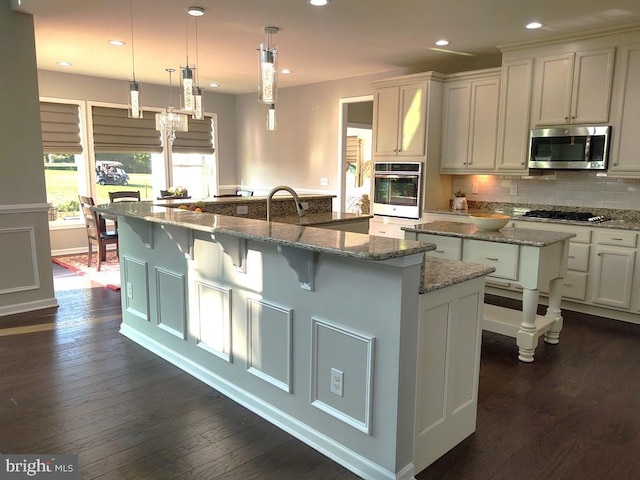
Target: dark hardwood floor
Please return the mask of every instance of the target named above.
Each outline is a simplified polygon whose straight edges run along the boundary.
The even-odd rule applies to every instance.
[[[81,479],[354,479],[358,477],[202,383],[120,335],[120,293],[93,285],[64,269],[53,266],[60,308],[0,318],[0,453],[78,453]],[[470,479],[640,479],[640,326],[565,311],[565,326],[557,346],[540,343],[533,365],[517,362],[514,340],[485,332],[483,339],[477,432],[415,477],[419,480]]]

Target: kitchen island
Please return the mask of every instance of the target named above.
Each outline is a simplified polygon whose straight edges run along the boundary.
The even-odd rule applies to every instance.
[[[557,344],[562,326],[562,318],[560,306],[562,291],[562,281],[567,269],[569,241],[576,234],[506,227],[498,231],[481,230],[472,224],[445,221],[420,224],[403,228],[407,239],[431,242],[439,245],[435,251],[451,257],[456,256],[463,260],[491,265],[497,269],[490,276],[497,279],[514,283],[522,287],[523,305],[521,312],[492,305],[485,305],[484,311],[483,328],[493,332],[514,337],[519,348],[518,359],[524,362],[532,362],[539,337],[543,335],[546,343]],[[549,294],[549,305],[545,315],[537,315],[540,289]]]
[[[493,267],[423,257],[435,245],[299,225],[193,212],[138,202],[97,206],[98,211],[117,216],[120,239],[123,335],[190,373],[366,479],[409,479],[475,431],[484,277]]]

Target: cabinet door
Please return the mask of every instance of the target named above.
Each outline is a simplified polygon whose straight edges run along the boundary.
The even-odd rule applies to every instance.
[[[441,170],[466,170],[468,159],[471,98],[471,82],[463,82],[445,85],[444,90],[442,147],[441,160]]]
[[[497,145],[497,137],[499,102],[500,80],[496,78],[490,80],[473,82],[471,86],[471,100],[470,131],[469,136],[470,140],[469,151],[468,169],[475,171],[494,170]]]
[[[556,125],[568,123],[571,101],[571,92],[573,81],[573,68],[575,53],[542,57],[535,62],[537,71],[535,116],[534,121],[535,125]]]
[[[398,123],[399,123],[398,138],[398,156],[420,156],[424,155],[425,149],[425,130],[426,100],[426,84],[421,84],[400,86],[399,98],[400,107]]]
[[[628,309],[630,305],[634,267],[635,263],[635,250],[625,248],[598,246],[596,250],[595,273],[593,277],[593,303]]]
[[[587,123],[608,122],[609,118],[610,100],[612,84],[614,56],[614,48],[589,51],[576,52],[574,81],[572,91],[571,123]]]
[[[384,156],[397,156],[398,144],[399,116],[399,88],[395,86],[393,87],[383,87],[376,90],[375,95],[375,99],[374,126],[373,130],[374,134],[374,154]]]
[[[500,173],[505,172],[522,172],[528,170],[527,166],[529,137],[529,129],[533,65],[533,58],[504,62],[502,69],[500,110],[501,114],[498,131],[497,160],[497,169]]]
[[[640,157],[638,153],[638,132],[640,132],[640,80],[640,43],[623,46],[620,57],[620,69],[615,90],[617,97],[613,106],[615,112],[614,117],[614,132],[609,171],[617,173],[631,172],[635,176],[640,175]]]

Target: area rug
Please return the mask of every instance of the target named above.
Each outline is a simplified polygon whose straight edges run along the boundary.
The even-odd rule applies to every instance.
[[[120,265],[115,251],[108,251],[106,260],[102,262],[101,269],[98,273],[97,269],[97,252],[94,253],[91,267],[87,267],[88,254],[69,255],[52,257],[53,262],[78,274],[86,276],[92,281],[115,291],[119,291],[121,287],[120,274]]]

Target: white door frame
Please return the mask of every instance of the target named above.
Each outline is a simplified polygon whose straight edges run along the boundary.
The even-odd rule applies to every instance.
[[[337,204],[334,208],[341,212],[345,212],[346,182],[346,155],[347,119],[347,114],[348,104],[353,103],[357,103],[373,101],[374,95],[369,95],[354,97],[348,97],[339,99],[339,120],[338,124],[339,128],[338,139],[338,157],[337,167],[338,171],[337,175],[338,183],[338,200]]]

